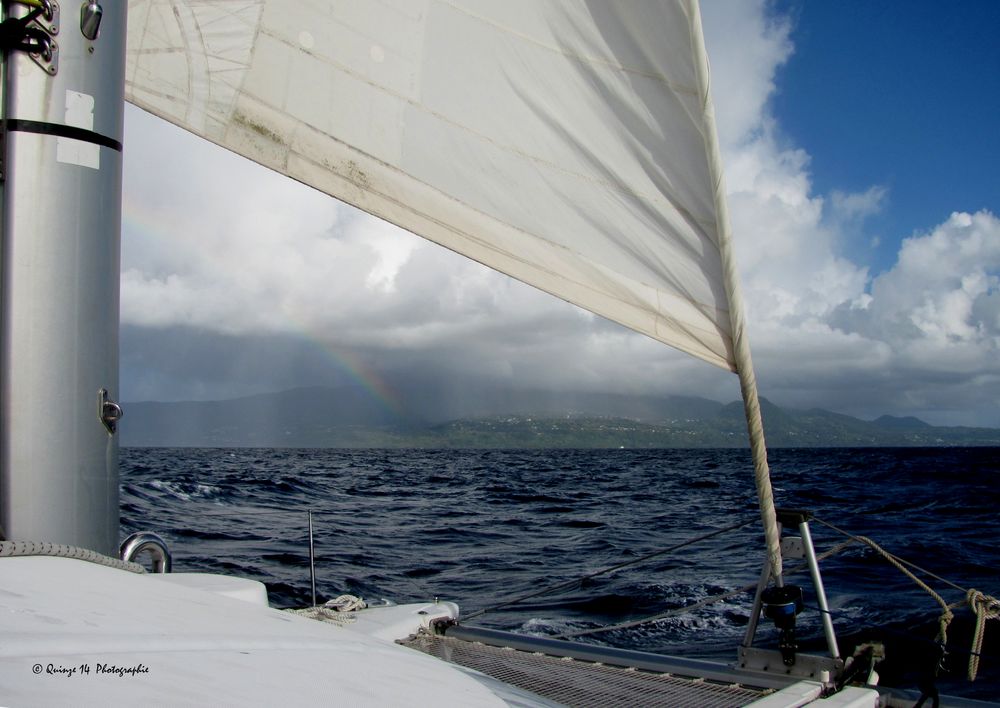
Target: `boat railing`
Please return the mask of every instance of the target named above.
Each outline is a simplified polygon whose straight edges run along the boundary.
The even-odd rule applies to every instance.
[[[251,510],[229,511],[215,510],[203,512],[201,516],[242,518],[260,515],[304,515],[307,529],[307,543],[311,605],[315,607],[317,602],[316,552],[314,516],[333,513],[331,512],[320,512],[310,508],[305,509],[276,507],[264,507]],[[121,545],[120,556],[123,560],[135,562],[140,554],[147,553],[151,559],[153,572],[171,572],[173,563],[166,541],[159,534],[149,531],[141,531],[131,534]]]
[[[122,561],[129,562],[137,562],[138,557],[144,553],[148,554],[152,560],[153,572],[162,573],[170,573],[172,569],[172,555],[165,540],[155,532],[143,531],[132,534],[121,543],[119,554]]]

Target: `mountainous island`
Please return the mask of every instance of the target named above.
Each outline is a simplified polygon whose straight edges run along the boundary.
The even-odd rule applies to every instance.
[[[327,388],[315,387],[220,401],[128,403],[121,425],[121,445],[132,447],[287,447],[412,448],[690,448],[747,447],[742,402],[725,404],[701,398],[673,396],[635,396],[524,391],[506,392],[501,404],[492,399],[491,408],[513,412],[500,414],[473,408],[427,411],[389,406],[361,388]],[[769,447],[1000,446],[1000,429],[932,426],[916,418],[883,416],[871,422],[821,409],[799,410],[782,408],[762,399],[762,411]]]

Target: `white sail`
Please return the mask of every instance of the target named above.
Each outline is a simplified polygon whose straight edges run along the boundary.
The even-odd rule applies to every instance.
[[[781,558],[755,381],[743,324],[697,0],[294,0],[130,0],[126,81],[127,100],[198,135],[489,266],[695,356],[740,374],[769,555],[776,576],[781,574]]]
[[[716,195],[719,176],[708,92],[706,64],[695,2],[490,0],[295,0],[130,0],[126,89],[128,101],[205,138],[489,266],[721,367],[736,369],[720,251]]]

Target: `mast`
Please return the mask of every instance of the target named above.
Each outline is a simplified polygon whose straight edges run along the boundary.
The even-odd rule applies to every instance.
[[[119,290],[124,63],[126,2],[57,5],[55,0],[24,0],[4,3],[11,44],[4,49],[2,226],[0,322],[0,522],[7,538],[70,544],[110,554],[117,553],[119,516],[117,419]]]

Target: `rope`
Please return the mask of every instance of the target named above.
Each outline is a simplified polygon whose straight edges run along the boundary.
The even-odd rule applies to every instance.
[[[890,553],[869,538],[852,534],[814,516],[814,520],[852,539],[866,544],[911,579],[935,599],[942,608],[942,612],[938,619],[939,631],[935,641],[944,649],[947,643],[947,631],[954,616],[951,610],[967,603],[977,618],[968,668],[968,681],[974,681],[977,673],[986,620],[1000,618],[1000,600],[973,589],[965,589],[932,573]],[[903,565],[904,564],[965,593],[965,599],[949,604],[936,592]]]
[[[696,6],[691,14],[691,36],[696,59],[695,66],[702,111],[703,137],[714,189],[713,196],[720,263],[723,271],[723,283],[728,307],[732,349],[729,355],[729,367],[738,375],[742,394],[754,469],[754,476],[767,550],[773,576],[780,586],[782,573],[782,558],[780,550],[780,534],[777,522],[756,382],[749,341],[746,331],[743,300],[733,244],[732,231],[721,157],[710,90],[710,70],[699,13]]]
[[[519,603],[529,599],[574,586],[589,579],[655,558],[707,539],[735,530],[752,523],[754,519],[746,519],[736,524],[713,531],[663,549],[649,553],[632,560],[628,561],[569,580],[547,586],[525,595],[516,596],[489,607],[485,608],[466,616],[464,620],[475,618],[488,612]]]
[[[136,573],[146,573],[145,568],[139,564],[104,555],[91,550],[68,545],[45,542],[15,541],[0,541],[0,557],[46,556],[72,558],[131,572]]]
[[[870,547],[891,564],[912,580],[922,589],[929,594],[942,608],[942,613],[939,618],[939,629],[936,641],[942,646],[947,645],[947,630],[954,616],[951,611],[952,607],[935,591],[904,566],[903,561],[887,551],[869,537],[851,534],[819,519],[814,519],[820,523]]]
[[[938,621],[939,629],[935,642],[943,651],[947,644],[947,631],[954,616],[951,610],[967,603],[977,617],[970,656],[967,677],[970,682],[975,680],[978,670],[986,622],[990,619],[1000,619],[1000,600],[973,589],[967,590],[887,551],[870,538],[852,534],[814,516],[814,520],[846,536],[848,540],[817,556],[817,561],[823,560],[843,550],[856,541],[866,544],[932,596],[943,609]],[[554,639],[565,639],[630,628],[692,611],[752,590],[757,585],[751,584],[731,591],[710,597],[698,602],[643,618],[605,626],[563,633],[553,636]],[[906,566],[913,568],[967,594],[964,600],[949,604],[935,591],[913,573]],[[787,574],[793,574],[804,569],[807,565],[803,564],[789,570]]]
[[[995,598],[986,595],[974,589],[970,589],[967,594],[966,599],[970,607],[975,614],[977,619],[968,669],[968,678],[970,682],[975,680],[978,670],[981,650],[985,629],[986,620],[1000,618],[1000,602]]]
[[[338,626],[345,627],[356,622],[356,617],[351,613],[368,608],[367,603],[360,597],[348,594],[343,594],[334,599],[328,601],[322,605],[305,608],[285,610],[289,612],[315,620],[333,624]]]
[[[361,598],[357,596],[347,594],[343,594],[334,599],[327,601],[322,607],[332,609],[337,612],[353,612],[367,608],[367,603]]]
[[[349,613],[342,613],[320,606],[315,607],[286,609],[283,611],[293,614],[305,617],[309,619],[331,624],[342,627],[346,627],[353,624],[357,621],[356,617]]]
[[[947,630],[954,616],[949,605],[940,595],[908,569],[894,556],[868,537],[862,536],[856,536],[859,541],[868,545],[891,564],[907,576],[932,597],[942,608],[942,613],[939,618],[939,629],[936,641],[944,647],[947,643]]]

